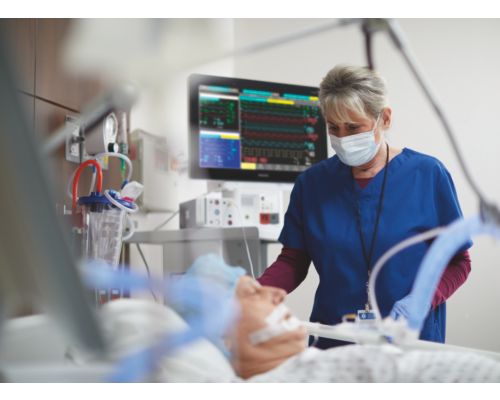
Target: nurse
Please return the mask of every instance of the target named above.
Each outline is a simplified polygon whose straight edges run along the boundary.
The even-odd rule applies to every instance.
[[[384,133],[391,127],[392,111],[387,102],[385,82],[376,72],[364,67],[341,65],[331,69],[321,83],[319,95],[320,106],[327,125],[329,138],[336,155],[313,166],[300,175],[295,182],[279,241],[283,244],[281,254],[258,280],[263,285],[278,287],[291,292],[305,279],[311,260],[317,271],[319,279],[310,320],[324,324],[338,324],[344,315],[356,313],[361,317],[370,310],[367,289],[367,284],[371,270],[383,253],[402,240],[435,227],[447,225],[462,215],[452,178],[443,164],[435,158],[407,148],[398,148],[388,145]],[[406,302],[419,266],[431,243],[427,242],[410,247],[393,257],[384,267],[377,280],[376,294],[382,316],[406,317]],[[437,289],[420,336],[423,340],[445,342],[446,301],[465,281],[470,271],[469,242],[450,262],[443,275]],[[348,343],[320,337],[315,346],[324,349]]]

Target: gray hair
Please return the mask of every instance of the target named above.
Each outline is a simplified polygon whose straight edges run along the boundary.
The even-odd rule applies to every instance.
[[[383,78],[378,75],[378,73],[366,67],[362,67],[349,65],[337,65],[327,73],[320,84],[319,99],[321,109],[325,118],[329,117],[338,122],[350,122],[348,111],[354,112],[362,116],[368,116],[377,117],[387,105],[386,86]]]

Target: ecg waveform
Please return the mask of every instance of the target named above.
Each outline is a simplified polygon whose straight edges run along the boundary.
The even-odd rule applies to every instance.
[[[317,127],[319,120],[319,106],[311,105],[311,101],[289,101],[281,105],[278,98],[278,102],[268,102],[245,100],[240,100],[240,129],[243,161],[264,164],[272,164],[302,166],[308,166],[316,162],[316,143],[319,138]]]

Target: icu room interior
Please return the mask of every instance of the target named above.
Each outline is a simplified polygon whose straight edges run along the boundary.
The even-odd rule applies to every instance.
[[[495,310],[500,301],[498,260],[500,229],[500,188],[496,188],[499,137],[496,128],[500,60],[498,19],[374,19],[278,18],[128,19],[0,19],[0,184],[2,195],[0,215],[0,382],[500,382],[500,322]]]

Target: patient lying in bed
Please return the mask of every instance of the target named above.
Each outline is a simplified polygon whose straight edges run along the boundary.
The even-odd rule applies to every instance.
[[[500,363],[474,354],[445,351],[402,351],[391,345],[378,346],[352,345],[323,350],[306,347],[306,329],[294,323],[294,317],[282,307],[286,292],[280,289],[262,286],[244,273],[242,269],[225,265],[221,260],[209,256],[187,273],[203,276],[221,285],[239,303],[240,313],[236,322],[223,339],[224,345],[229,352],[229,360],[212,344],[203,339],[178,351],[161,362],[152,380],[168,382],[191,382],[195,381],[234,382],[242,381],[259,382],[500,382]],[[117,354],[147,337],[151,338],[175,326],[180,329],[187,328],[175,313],[164,306],[139,300],[120,300],[108,304],[102,309],[103,321],[108,334],[113,336]],[[135,313],[140,317],[131,325],[131,318]]]
[[[246,275],[238,279],[236,295],[241,305],[241,315],[229,344],[232,345],[232,365],[239,376],[253,382],[500,382],[500,363],[477,355],[445,351],[427,351],[417,350],[404,352],[392,345],[352,345],[324,350],[313,348],[306,348],[306,332],[302,326],[258,344],[251,344],[252,333],[266,327],[266,318],[283,300],[286,293],[280,289],[260,286],[256,281]],[[293,318],[289,312],[282,318],[287,319]]]

